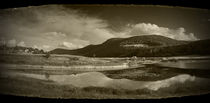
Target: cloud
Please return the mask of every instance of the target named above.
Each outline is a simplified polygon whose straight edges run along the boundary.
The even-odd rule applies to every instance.
[[[50,9],[51,13],[48,9],[51,7],[48,8],[40,7],[41,11],[40,12],[36,12],[36,14],[38,17],[40,22],[39,25],[40,30],[43,31],[49,32],[50,31],[58,31],[56,32],[51,32],[52,35],[58,40],[55,36],[56,34],[57,36],[59,32],[66,35],[66,39],[59,39],[60,43],[62,41],[60,40],[66,41],[70,41],[74,39],[78,39],[82,40],[89,41],[89,43],[94,44],[102,43],[104,41],[109,38],[114,37],[114,35],[107,29],[108,25],[105,20],[99,19],[101,18],[91,17],[79,11],[71,9],[67,9],[61,6],[52,6],[55,8],[51,10]]]
[[[115,37],[116,37],[108,27],[108,23],[104,20],[97,17],[92,17],[94,16],[87,15],[81,11],[73,9],[63,7],[62,5],[46,5],[44,6],[33,6],[21,8],[13,9],[9,9],[5,10],[5,14],[0,16],[2,19],[0,20],[0,24],[2,24],[2,30],[4,31],[0,31],[0,34],[4,34],[7,38],[7,39],[14,38],[19,41],[24,41],[28,43],[27,45],[29,46],[38,45],[42,45],[46,44],[52,46],[50,47],[55,47],[62,42],[66,41],[67,42],[71,42],[75,45],[74,40],[83,41],[90,44],[97,44],[101,43],[110,38]],[[76,43],[77,46],[80,43]],[[84,43],[80,45],[84,45],[86,43]]]
[[[46,45],[39,46],[35,45],[33,45],[32,48],[41,50],[48,51],[49,51],[50,46]]]
[[[5,38],[1,37],[3,38],[0,38],[0,45],[3,46],[1,45],[6,45],[6,43]]]
[[[7,45],[9,47],[15,47],[16,45],[16,40],[14,39],[10,40],[8,40]]]
[[[91,42],[87,40],[77,39],[72,39],[71,42],[77,44],[82,45],[86,46],[84,45],[89,45],[90,43]]]
[[[0,41],[0,45],[5,45],[9,47],[21,46],[24,47],[26,46],[25,42],[21,41],[22,42],[17,43],[16,39],[12,39],[7,41],[3,38],[1,38]]]
[[[149,23],[129,24],[125,26],[126,29],[121,32],[117,32],[111,29],[107,21],[100,18],[85,14],[84,12],[76,9],[66,8],[61,5],[45,5],[43,6],[33,6],[14,9],[6,9],[0,16],[0,22],[2,29],[0,32],[6,39],[4,40],[9,40],[13,38],[18,41],[24,41],[28,46],[32,46],[37,45],[40,49],[44,48],[47,50],[47,45],[50,46],[48,49],[54,49],[59,46],[67,48],[76,48],[83,47],[90,44],[99,44],[111,38],[116,37],[128,37],[136,35],[160,35],[168,37],[179,40],[197,40],[193,33],[186,33],[184,28],[171,29],[166,27],[159,27],[158,25]]]
[[[51,50],[51,46],[47,45],[43,45],[43,46],[39,48],[45,51],[50,51]]]
[[[126,31],[127,35],[132,35],[130,36],[137,35],[159,35],[167,37],[178,40],[196,40],[199,39],[195,37],[193,33],[189,33],[189,34],[186,33],[184,28],[181,27],[176,29],[172,29],[165,27],[161,27],[155,24],[147,23],[138,23],[140,24],[130,25],[129,24],[129,29]]]
[[[22,41],[18,43],[17,46],[25,47],[26,46],[25,42]]]
[[[61,32],[48,32],[43,34],[47,36],[45,37],[51,38],[55,38],[66,37],[66,34]]]
[[[40,48],[36,45],[33,45],[33,48],[38,49]]]
[[[70,49],[75,49],[83,47],[83,46],[78,44],[78,45],[68,42],[64,42],[66,41],[62,42],[59,46],[59,48]]]

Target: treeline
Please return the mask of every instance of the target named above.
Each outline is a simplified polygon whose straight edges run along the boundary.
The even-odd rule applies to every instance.
[[[24,47],[18,46],[12,47],[8,47],[4,45],[2,46],[0,46],[0,53],[4,54],[11,53],[24,53],[39,54],[45,54],[44,50],[30,47]]]

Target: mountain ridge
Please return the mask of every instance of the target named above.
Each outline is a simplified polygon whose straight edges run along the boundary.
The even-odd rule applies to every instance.
[[[208,54],[207,51],[210,51],[209,49],[204,49],[210,44],[210,40],[188,41],[177,40],[162,36],[156,35],[145,35],[141,36],[136,36],[125,38],[113,38],[109,39],[102,43],[97,45],[89,45],[85,47],[78,49],[73,50],[59,49],[55,49],[49,52],[52,54],[63,54],[78,55],[90,57],[120,57],[141,56],[174,56],[181,55],[202,54]],[[193,50],[196,49],[198,48],[202,51],[201,54],[199,50]]]

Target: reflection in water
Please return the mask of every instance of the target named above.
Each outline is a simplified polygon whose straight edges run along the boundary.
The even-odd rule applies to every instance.
[[[173,85],[180,84],[180,85],[186,83],[186,82],[190,82],[199,84],[200,82],[198,81],[208,82],[209,84],[210,80],[209,79],[199,78],[186,74],[182,74],[174,77],[162,80],[156,81],[135,81],[127,79],[113,79],[109,78],[103,74],[99,72],[85,72],[87,73],[83,73],[74,75],[51,75],[48,79],[57,83],[61,85],[73,85],[77,87],[87,87],[91,86],[98,87],[108,87],[118,89],[126,89],[130,90],[143,89],[147,89],[155,91],[160,90],[158,89],[169,87]],[[15,73],[11,74],[14,76],[14,75],[18,76],[19,75],[28,77],[33,78],[44,80],[47,80],[44,75],[33,74],[21,73]]]
[[[163,62],[159,63],[160,66],[171,67],[179,68],[186,69],[209,69],[210,65],[210,60],[180,60],[178,61],[173,61]]]

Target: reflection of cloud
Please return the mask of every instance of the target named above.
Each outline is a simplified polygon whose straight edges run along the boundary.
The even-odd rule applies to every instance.
[[[129,26],[130,29],[128,29],[127,34],[128,35],[159,35],[167,37],[174,39],[181,40],[197,40],[197,39],[194,35],[193,33],[189,33],[189,34],[186,33],[184,28],[181,27],[177,29],[172,29],[164,27],[159,27],[159,26],[155,24],[145,23],[138,23],[140,24],[130,25]]]
[[[185,83],[187,81],[193,81],[196,79],[194,78],[196,77],[192,76],[186,74],[182,74],[184,75],[179,75],[168,79],[152,82],[151,82],[145,85],[145,87],[151,90],[155,90],[156,91],[160,89],[160,88],[164,88],[169,87],[172,85],[179,83]]]
[[[194,83],[190,85],[195,86],[202,86],[202,83],[208,83],[209,86],[210,80],[206,78],[199,78],[199,79],[194,76],[191,76],[187,74],[183,74],[166,79],[162,80],[154,81],[135,81],[127,79],[112,79],[108,77],[102,73],[98,72],[85,72],[87,73],[82,73],[74,75],[58,75],[50,76],[50,78],[49,79],[56,82],[60,84],[67,85],[73,85],[77,87],[88,87],[92,86],[99,87],[105,87],[119,89],[135,90],[138,89],[148,89],[154,91],[156,91],[162,88],[166,88],[169,87],[183,84],[182,87],[183,88],[185,87],[184,83],[189,82],[189,81]],[[45,80],[44,76],[37,74],[31,74],[23,73],[19,73],[19,75],[23,75],[28,77]],[[69,69],[69,67],[63,67],[63,69]],[[195,80],[196,78],[196,82],[194,82]]]

